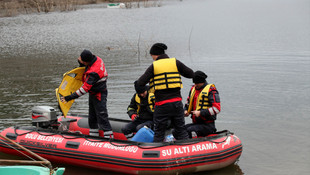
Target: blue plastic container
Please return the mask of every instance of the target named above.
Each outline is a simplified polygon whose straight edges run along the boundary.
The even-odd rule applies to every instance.
[[[131,140],[131,141],[142,142],[153,142],[154,136],[154,132],[149,128],[145,126],[139,130],[134,136]]]

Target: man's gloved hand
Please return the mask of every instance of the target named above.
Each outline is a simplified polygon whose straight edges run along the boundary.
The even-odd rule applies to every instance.
[[[138,117],[140,117],[136,114],[132,114],[134,115],[131,115],[131,119],[134,120]]]

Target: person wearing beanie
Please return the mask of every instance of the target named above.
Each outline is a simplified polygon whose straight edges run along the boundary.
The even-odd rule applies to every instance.
[[[70,95],[61,98],[61,102],[66,102],[78,98],[83,95],[89,92],[89,110],[88,123],[90,127],[90,135],[99,136],[99,129],[104,131],[104,138],[113,138],[113,133],[112,128],[108,119],[108,113],[106,104],[107,102],[107,79],[108,75],[103,60],[99,57],[92,54],[91,51],[85,49],[81,53],[78,59],[79,64],[85,66],[85,71],[82,78],[83,85],[75,92]]]
[[[187,101],[184,108],[184,113],[185,117],[191,115],[192,123],[185,125],[189,138],[194,138],[198,136],[203,137],[216,132],[215,122],[217,115],[221,110],[220,99],[218,91],[214,84],[208,84],[206,80],[207,76],[204,72],[200,71],[195,71],[193,81],[194,84],[190,91]]]
[[[197,84],[201,83],[205,83],[206,81],[207,76],[204,72],[200,71],[196,71],[194,74],[193,83]]]
[[[150,54],[154,61],[147,69],[143,75],[137,80],[137,85],[143,86],[149,83],[150,85],[150,90],[154,91],[155,97],[155,107],[153,120],[154,122],[154,142],[162,142],[165,137],[165,132],[168,128],[168,124],[171,120],[171,124],[174,128],[173,136],[177,140],[188,139],[188,135],[185,128],[185,123],[183,107],[181,92],[181,88],[183,87],[181,76],[192,79],[194,77],[194,73],[192,69],[191,69],[175,58],[169,58],[165,51],[169,48],[163,43],[155,43],[150,50]]]
[[[84,49],[80,55],[81,60],[84,62],[88,63],[92,61],[95,57],[90,51],[85,49],[85,51]]]
[[[132,121],[124,126],[122,129],[123,134],[129,139],[130,138],[134,136],[133,132],[136,132],[143,127],[146,126],[149,128],[153,129],[153,117],[155,98],[154,94],[148,92],[148,87],[146,86],[141,86],[137,84],[137,81],[135,81],[134,85],[136,93],[133,96],[129,105],[127,109],[127,113],[129,117]]]
[[[165,54],[165,50],[167,50],[167,46],[165,44],[161,43],[156,43],[151,47],[150,52],[150,54],[153,55],[160,55]]]

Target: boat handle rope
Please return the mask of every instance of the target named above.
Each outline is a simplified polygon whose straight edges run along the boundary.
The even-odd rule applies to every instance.
[[[63,135],[61,135],[63,132],[56,131],[56,133],[48,134],[44,134],[38,130],[36,129],[29,130],[28,132],[22,133],[21,134],[17,133],[17,131],[19,127],[17,125],[16,127],[15,125],[14,130],[15,135],[20,136],[31,133],[35,132],[41,135],[46,136],[50,136],[59,135],[66,139],[70,139],[85,138],[86,140],[85,135],[83,135],[75,133],[70,133],[72,134],[76,134],[76,136],[67,137]]]
[[[190,142],[189,143],[187,139],[186,141],[182,140],[169,142],[163,142],[158,143],[161,145],[156,146],[144,145],[149,143],[140,142],[136,142],[136,144],[130,143],[132,144],[122,145],[114,144],[112,140],[110,140],[110,144],[114,146],[124,147],[129,146],[138,146],[139,148],[148,149],[158,148],[171,145],[178,145],[182,146],[189,145],[201,142],[202,141],[210,141],[210,142],[218,144],[226,142],[228,138],[232,135],[233,135],[233,133],[227,130],[223,130],[225,131],[222,131],[218,134],[225,134],[226,136],[224,140],[218,142],[216,141],[210,140],[210,136],[209,138],[198,138]],[[219,136],[211,136],[215,139],[221,137]]]
[[[130,142],[122,140],[118,140],[116,141],[120,144],[116,144],[114,143],[114,139],[109,139],[107,140],[111,145],[119,147],[134,146],[145,149],[149,149],[158,148],[171,145],[175,145],[184,146],[193,144],[198,143],[202,141],[209,141],[213,143],[219,144],[225,142],[228,138],[229,136],[235,134],[227,130],[224,130],[219,132],[218,133],[216,133],[220,135],[207,137],[193,139],[192,141],[188,142],[188,140],[178,140],[170,142],[158,142],[158,145],[150,145],[149,143],[139,142],[134,142],[128,143]],[[44,136],[50,136],[59,135],[66,139],[75,139],[82,138],[88,141],[95,142],[101,142],[106,140],[91,139],[82,134],[76,133],[69,133],[76,136],[65,136],[60,134],[64,134],[69,132],[64,132],[56,131],[56,133],[48,134],[44,134],[40,132],[37,128],[21,134],[17,133],[17,131],[19,127],[15,125],[14,129],[15,135],[20,136],[34,132]],[[220,141],[213,141],[213,139],[221,138],[224,134],[226,137],[224,140]],[[105,138],[100,138],[103,139]]]

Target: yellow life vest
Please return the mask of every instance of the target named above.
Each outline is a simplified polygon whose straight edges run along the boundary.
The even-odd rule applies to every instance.
[[[153,93],[149,93],[148,96],[148,106],[151,111],[154,112],[155,96]],[[137,113],[139,116],[139,112],[141,107],[140,103],[141,105],[141,100],[139,96],[138,97],[138,93],[137,95],[136,93],[135,100],[137,104],[138,110],[137,108]]]
[[[199,111],[199,110],[203,109],[207,109],[212,106],[210,105],[208,97],[210,88],[211,86],[214,87],[216,86],[213,84],[209,84],[205,86],[203,90],[202,90],[198,96],[198,98],[196,100],[196,106],[195,110]],[[195,90],[196,92],[195,88],[192,88],[190,98],[190,103],[188,108],[188,112],[189,114],[192,110],[193,106],[193,99],[195,95]]]
[[[156,90],[160,90],[172,88],[183,88],[181,77],[176,64],[176,59],[174,58],[169,58],[165,59],[160,59],[153,62],[154,76],[154,78],[151,78],[150,83],[150,88],[153,88],[156,92]]]

